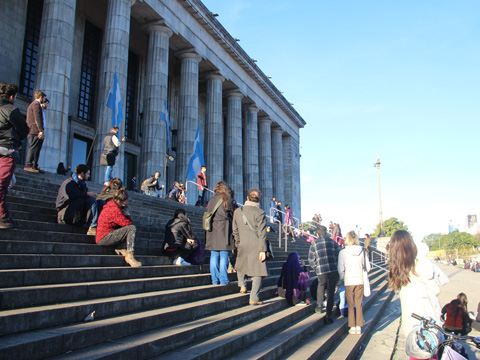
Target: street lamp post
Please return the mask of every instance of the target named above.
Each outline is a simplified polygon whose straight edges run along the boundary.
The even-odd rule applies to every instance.
[[[385,236],[383,228],[382,208],[381,197],[381,192],[380,173],[380,167],[381,163],[379,157],[380,156],[377,156],[377,160],[374,164],[374,168],[375,166],[378,170],[378,174],[379,192],[379,206],[380,226],[380,230],[379,237]]]

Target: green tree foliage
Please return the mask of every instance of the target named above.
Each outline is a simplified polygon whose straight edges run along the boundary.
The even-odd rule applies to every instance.
[[[439,241],[440,243],[440,249],[445,249],[449,250],[456,249],[462,250],[480,246],[480,240],[476,237],[468,233],[464,232],[460,232],[457,230],[447,234],[431,234],[425,237],[424,237],[423,241],[427,243],[431,250],[439,250]]]
[[[424,242],[429,246],[430,250],[438,250],[439,248],[439,240],[441,244],[441,237],[444,236],[440,233],[433,233],[424,237],[423,242]]]
[[[389,219],[384,221],[383,222],[383,229],[386,237],[392,236],[395,231],[400,230],[404,230],[408,231],[408,226],[403,223],[405,222],[401,221],[400,222],[397,218],[393,217]],[[380,222],[371,236],[374,237],[378,237],[380,233]]]

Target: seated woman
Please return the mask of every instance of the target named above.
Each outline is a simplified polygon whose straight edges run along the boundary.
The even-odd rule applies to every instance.
[[[173,184],[173,187],[169,191],[167,199],[173,201],[179,202],[179,200],[181,192],[179,187],[179,183],[175,181]]]
[[[445,322],[443,326],[446,331],[451,332],[458,335],[466,335],[472,330],[471,326],[472,320],[469,318],[467,305],[468,301],[466,295],[463,293],[458,294],[456,299],[453,300],[442,308],[442,318],[445,318]]]
[[[98,219],[96,238],[96,244],[103,246],[113,246],[117,254],[125,257],[125,261],[132,267],[138,267],[142,265],[141,262],[136,261],[133,255],[134,251],[134,244],[136,231],[136,227],[132,223],[129,213],[127,211],[127,204],[128,194],[124,188],[120,188],[115,194],[112,201],[108,201],[104,207]]]
[[[194,235],[188,219],[186,216],[186,211],[183,209],[177,209],[174,214],[174,218],[167,223],[165,233],[165,239],[163,249],[164,254],[172,259],[174,265],[192,265],[185,260],[191,253],[195,251],[198,245],[194,239]]]
[[[98,194],[96,198],[97,200],[97,205],[100,213],[103,208],[103,207],[109,200],[113,199],[116,192],[118,190],[123,186],[122,180],[120,178],[116,177],[111,179],[110,180],[107,185],[102,190],[99,195]]]
[[[307,297],[307,292],[309,288],[310,284],[309,274],[304,264],[300,264],[298,253],[294,252],[289,254],[287,260],[283,265],[281,275],[278,282],[278,293],[280,297],[284,297],[289,305],[293,306],[298,304],[309,305],[310,301]]]

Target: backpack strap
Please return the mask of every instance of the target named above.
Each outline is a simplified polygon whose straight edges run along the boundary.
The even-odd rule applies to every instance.
[[[243,208],[241,208],[243,220],[244,222],[244,224],[248,225],[253,232],[256,238],[258,239],[258,237],[257,233],[248,220],[244,212],[243,213]]]

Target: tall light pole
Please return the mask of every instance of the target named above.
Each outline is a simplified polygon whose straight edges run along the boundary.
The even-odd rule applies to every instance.
[[[380,226],[380,230],[379,237],[384,236],[385,236],[383,228],[382,208],[381,197],[381,192],[380,173],[380,167],[381,163],[379,157],[380,156],[377,156],[377,160],[374,164],[374,168],[375,166],[378,170],[378,174],[379,192],[379,206]]]

